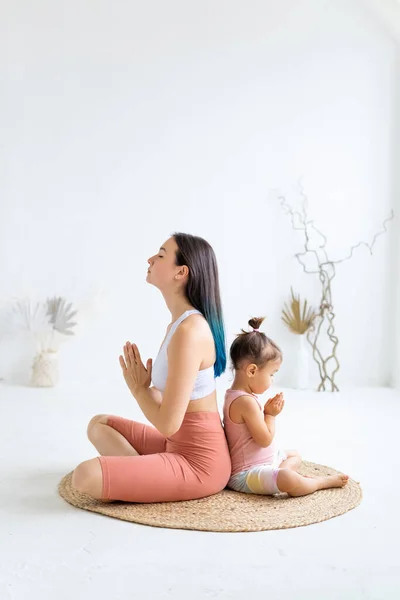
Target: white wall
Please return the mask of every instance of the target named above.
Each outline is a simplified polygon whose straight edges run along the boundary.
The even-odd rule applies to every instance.
[[[394,332],[395,341],[393,354],[391,363],[392,367],[392,375],[391,384],[398,389],[400,389],[400,313],[399,309],[400,303],[400,247],[399,224],[397,223],[396,231],[397,235],[393,236],[392,253],[394,258],[393,262],[395,267],[393,279],[394,287],[390,305],[391,325]],[[395,199],[395,209],[398,216],[400,215],[400,174],[399,170],[400,158],[400,111],[397,111],[396,118],[393,129],[393,145],[393,161],[394,182],[393,186]],[[397,82],[395,100],[398,107],[400,106],[400,48],[397,55]]]
[[[0,200],[0,297],[32,290],[44,298],[60,292],[79,305],[101,284],[107,295],[106,306],[90,326],[62,348],[62,373],[65,380],[120,379],[118,355],[126,338],[138,343],[144,357],[155,356],[169,317],[159,292],[145,284],[146,260],[175,229],[202,235],[213,244],[219,260],[228,342],[252,315],[268,314],[267,332],[283,346],[287,359],[279,382],[289,386],[294,339],[280,321],[280,312],[292,286],[315,302],[320,298],[318,280],[304,274],[292,255],[302,247],[302,237],[294,233],[272,190],[278,187],[294,205],[300,200],[296,184],[300,175],[309,194],[311,214],[328,237],[332,256],[341,257],[360,239],[370,240],[393,205],[392,127],[394,123],[395,43],[358,1],[334,0],[168,1],[71,0],[4,3],[0,23],[0,58],[4,94],[0,94],[1,157]],[[341,366],[339,385],[386,385],[390,381],[395,338],[389,312],[394,266],[391,251],[394,228],[378,241],[373,257],[360,248],[351,261],[339,266],[334,291]],[[14,380],[31,359],[32,348],[21,348],[6,337],[0,345],[0,376]]]

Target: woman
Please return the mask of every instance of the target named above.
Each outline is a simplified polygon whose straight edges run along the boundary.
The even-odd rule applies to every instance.
[[[226,368],[225,340],[216,259],[212,248],[203,238],[181,233],[176,233],[163,244],[157,254],[148,259],[147,281],[160,290],[171,313],[172,320],[153,367],[151,358],[144,367],[137,345],[127,342],[119,359],[125,381],[145,416],[154,427],[119,417],[107,415],[96,415],[89,423],[88,436],[101,456],[81,463],[74,471],[72,481],[75,488],[103,501],[156,502],[196,499],[217,493],[225,487],[231,474],[230,456],[217,405],[215,380]]]

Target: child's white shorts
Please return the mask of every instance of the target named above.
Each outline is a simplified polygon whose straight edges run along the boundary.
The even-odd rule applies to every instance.
[[[274,456],[271,463],[258,465],[237,473],[230,478],[227,487],[236,491],[240,492],[267,495],[271,495],[281,493],[277,486],[277,478],[279,470],[279,465],[288,458],[284,450],[278,450]]]

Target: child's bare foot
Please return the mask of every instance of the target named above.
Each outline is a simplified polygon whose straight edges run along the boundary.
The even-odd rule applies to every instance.
[[[327,476],[305,477],[289,469],[279,469],[277,479],[277,486],[281,492],[286,492],[291,496],[296,497],[314,493],[318,490],[329,489],[329,488],[342,487],[347,484],[349,477],[343,474],[339,474]]]
[[[327,489],[335,487],[344,487],[347,483],[349,479],[349,475],[339,474],[335,474],[337,475],[332,475],[324,477],[315,477],[319,482],[319,489]]]

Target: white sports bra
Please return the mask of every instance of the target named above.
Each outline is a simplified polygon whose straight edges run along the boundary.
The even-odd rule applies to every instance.
[[[167,351],[168,345],[179,324],[190,315],[198,313],[203,314],[199,311],[194,309],[187,311],[180,316],[172,325],[160,349],[156,359],[153,365],[152,374],[152,380],[153,384],[159,391],[164,392],[168,374],[168,362]],[[213,392],[216,388],[214,373],[214,366],[199,371],[196,378],[190,400],[194,400],[205,397]]]

